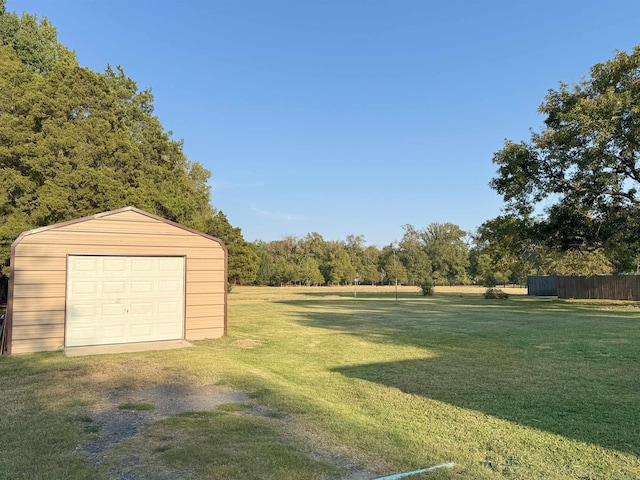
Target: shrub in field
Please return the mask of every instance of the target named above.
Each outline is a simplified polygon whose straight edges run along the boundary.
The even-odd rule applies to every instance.
[[[424,281],[420,286],[421,293],[425,296],[433,296],[435,290],[434,287],[433,283],[430,281]]]
[[[484,299],[507,299],[509,295],[502,290],[498,288],[489,288],[485,291],[484,295]]]

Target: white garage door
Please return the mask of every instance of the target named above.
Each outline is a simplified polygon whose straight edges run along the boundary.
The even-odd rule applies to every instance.
[[[69,255],[67,265],[66,314],[65,343],[67,347],[182,339],[184,334],[185,268],[185,257],[146,257]]]

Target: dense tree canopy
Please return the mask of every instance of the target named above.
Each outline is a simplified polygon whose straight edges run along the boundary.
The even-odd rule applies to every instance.
[[[11,242],[23,231],[100,212],[131,205],[219,237],[228,242],[231,281],[254,281],[258,255],[246,245],[240,231],[230,226],[225,216],[210,205],[209,172],[198,163],[189,161],[183,153],[182,143],[173,139],[153,114],[153,97],[149,90],[139,91],[135,81],[127,77],[121,68],[107,67],[104,73],[98,73],[79,65],[73,53],[58,42],[55,28],[46,20],[27,14],[18,15],[6,11],[4,0],[0,0],[0,183],[4,186],[0,192],[0,263],[3,275],[7,276]]]
[[[228,252],[228,281],[234,285],[247,285],[255,282],[258,274],[258,269],[260,262],[259,254],[255,247],[244,240],[240,228],[232,226],[223,212],[217,211],[207,222],[202,230],[222,240],[227,248]]]
[[[549,206],[537,229],[537,234],[544,234],[546,243],[562,250],[576,249],[593,250],[604,248],[623,272],[634,263],[637,255],[640,229],[640,85],[640,47],[635,47],[631,53],[617,52],[612,60],[592,66],[589,77],[574,85],[561,84],[558,89],[549,91],[539,110],[546,116],[543,131],[532,133],[530,141],[518,143],[507,140],[503,148],[494,155],[493,161],[498,167],[498,176],[491,181],[491,186],[504,197],[510,212],[523,217],[531,216],[542,202]],[[621,251],[618,246],[631,244],[635,247]]]
[[[466,232],[456,225],[449,223],[432,223],[425,229],[418,234],[424,243],[426,252],[430,259],[433,271],[433,276],[437,283],[462,284],[468,283],[467,272],[467,268],[469,264],[468,252],[468,248],[465,242]]]
[[[468,271],[468,248],[463,239],[466,234],[457,225],[433,223],[423,230],[419,230],[410,225],[404,225],[405,235],[399,243],[378,247],[365,245],[365,237],[358,235],[348,235],[344,241],[326,241],[317,231],[300,238],[290,236],[271,242],[256,242],[254,246],[260,258],[255,283],[259,285],[336,285],[353,284],[357,278],[358,283],[372,285],[396,283],[417,286],[426,281],[441,285],[472,283]],[[439,270],[433,270],[431,265],[436,265]]]
[[[505,283],[525,284],[528,275],[545,275],[549,274],[570,275],[586,275],[609,274],[614,270],[612,262],[608,259],[604,249],[574,249],[563,250],[555,245],[554,232],[549,232],[549,223],[528,217],[520,217],[513,215],[504,215],[484,222],[477,230],[473,238],[473,247],[470,253],[471,265],[470,274],[479,283],[489,286]]]
[[[431,260],[419,233],[412,225],[407,224],[403,226],[405,233],[399,244],[401,251],[402,260],[406,268],[407,281],[413,285],[419,285],[428,280],[432,280],[432,267]]]

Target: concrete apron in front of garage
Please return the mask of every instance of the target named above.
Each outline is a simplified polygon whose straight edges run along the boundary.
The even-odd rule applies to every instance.
[[[106,345],[71,347],[65,348],[65,355],[69,357],[86,356],[90,355],[109,354],[126,353],[157,350],[164,350],[191,347],[192,344],[184,340],[175,340],[171,341],[144,342],[138,343],[129,343]]]

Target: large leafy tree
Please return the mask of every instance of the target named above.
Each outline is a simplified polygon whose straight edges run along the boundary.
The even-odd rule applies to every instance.
[[[222,240],[227,248],[228,252],[228,281],[234,285],[249,285],[255,283],[261,263],[261,258],[256,248],[244,240],[240,228],[231,226],[226,216],[222,211],[218,211],[210,219],[202,230],[207,233],[216,237]]]
[[[0,182],[3,187],[0,191],[0,264],[4,277],[8,274],[10,244],[22,231],[103,211],[132,205],[200,230],[222,237],[230,243],[230,279],[240,282],[253,280],[258,259],[254,251],[246,246],[239,230],[231,227],[225,217],[210,205],[209,172],[198,163],[189,161],[184,154],[181,142],[172,139],[153,112],[153,97],[148,90],[140,91],[134,81],[125,75],[122,69],[108,67],[102,74],[80,66],[73,53],[58,42],[55,28],[46,20],[27,14],[18,15],[6,11],[4,1],[0,0]]]
[[[493,160],[498,167],[498,175],[491,181],[491,186],[504,197],[510,211],[522,216],[531,215],[542,202],[553,205],[547,212],[546,224],[548,237],[560,249],[595,249],[604,247],[615,256],[620,269],[624,269],[625,263],[633,262],[637,254],[640,229],[640,162],[640,47],[635,47],[631,53],[618,52],[611,60],[592,66],[589,77],[574,85],[560,84],[558,88],[549,91],[539,110],[546,117],[542,131],[532,133],[529,141],[518,143],[506,140],[503,148],[494,155]],[[615,248],[620,244],[634,245],[633,250]]]
[[[425,249],[419,232],[411,225],[408,224],[403,226],[405,233],[399,244],[400,250],[400,256],[406,269],[407,280],[410,285],[420,285],[426,281],[432,280],[432,268],[431,261]]]
[[[379,263],[379,271],[381,272],[383,280],[387,285],[396,284],[400,285],[408,283],[407,269],[401,260],[398,249],[398,245],[392,244],[384,247],[380,253],[378,261]]]
[[[377,247],[373,246],[369,246],[364,249],[362,256],[362,270],[358,272],[359,278],[359,282],[374,285],[383,281],[384,277],[379,265],[379,261],[381,253]]]
[[[467,272],[469,264],[469,250],[465,242],[466,232],[456,225],[451,223],[439,223],[435,222],[419,232],[419,236],[424,245],[425,250],[431,262],[434,280],[440,284],[465,284],[469,283]]]
[[[57,30],[45,17],[39,22],[36,16],[27,14],[19,15],[15,13],[6,11],[6,0],[0,0],[0,45],[8,45],[12,47],[25,65],[35,72],[43,73],[50,71],[61,58],[65,58],[75,61],[75,56],[71,51],[57,41]]]
[[[339,285],[340,284],[352,284],[356,275],[356,271],[351,262],[351,257],[344,244],[338,241],[327,242],[327,260],[321,269],[327,283]]]
[[[314,285],[323,284],[351,284],[357,276],[359,283],[375,283],[381,280],[378,268],[379,250],[374,246],[364,248],[364,238],[359,235],[349,235],[345,241],[325,241],[319,233],[313,232],[301,238],[290,236],[269,243],[256,242],[253,246],[259,257],[255,283],[259,285],[275,285],[298,284]]]
[[[347,235],[345,242],[345,247],[349,255],[351,263],[357,277],[363,276],[365,267],[364,266],[365,237],[361,235]]]
[[[268,285],[272,284],[274,271],[274,261],[268,250],[267,245],[264,241],[257,241],[251,244],[250,244],[254,251],[258,257],[258,266],[254,283],[257,285]]]
[[[525,283],[527,275],[540,274],[555,274],[566,275],[570,274],[591,275],[612,273],[613,268],[612,262],[603,248],[583,249],[574,248],[562,249],[557,246],[558,237],[562,232],[555,229],[549,220],[538,221],[529,217],[523,218],[515,216],[500,216],[482,223],[473,237],[472,263],[477,282],[489,285],[504,281],[521,284]]]
[[[478,282],[490,286],[500,279],[523,285],[527,275],[537,273],[543,253],[548,249],[540,240],[538,232],[538,222],[528,216],[523,218],[512,215],[507,215],[488,220],[481,225],[473,236],[472,266],[474,267],[474,273]]]

